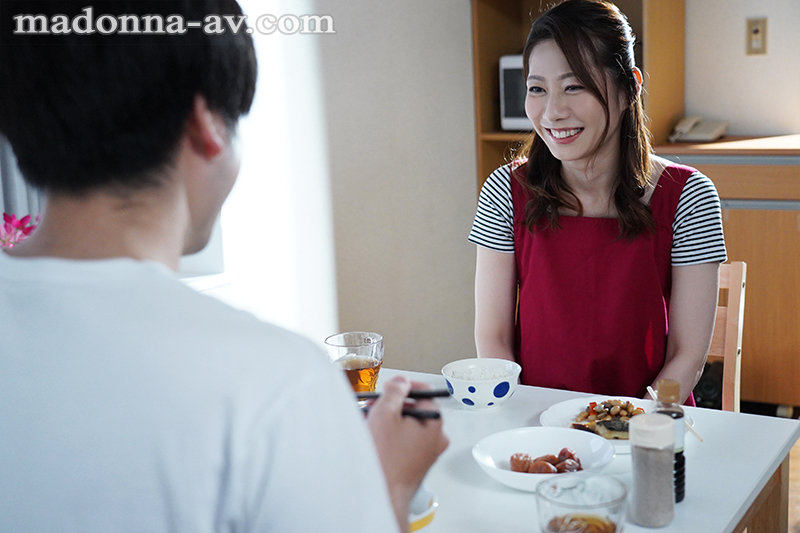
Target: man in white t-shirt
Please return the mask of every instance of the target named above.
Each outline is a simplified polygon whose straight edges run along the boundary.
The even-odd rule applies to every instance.
[[[9,139],[28,182],[46,191],[47,201],[40,225],[26,241],[0,255],[0,509],[0,531],[41,532],[389,531],[406,528],[408,503],[431,465],[448,444],[439,420],[418,421],[400,416],[411,383],[391,380],[365,425],[343,376],[312,343],[191,290],[175,278],[180,256],[202,249],[237,174],[236,122],[251,106],[257,65],[248,33],[118,34],[55,31],[59,18],[86,15],[85,1],[3,1],[0,12],[0,129]],[[92,2],[92,17],[183,16],[185,21],[202,20],[207,14],[240,15],[235,0],[107,0]],[[44,15],[37,24],[54,24],[49,33],[13,32],[13,14]],[[417,407],[435,408],[429,399]]]

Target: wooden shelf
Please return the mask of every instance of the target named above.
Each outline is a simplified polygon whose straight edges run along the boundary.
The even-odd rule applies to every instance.
[[[504,132],[484,132],[478,134],[479,139],[483,141],[496,142],[506,142],[510,143],[519,142],[526,140],[530,134],[526,132]]]

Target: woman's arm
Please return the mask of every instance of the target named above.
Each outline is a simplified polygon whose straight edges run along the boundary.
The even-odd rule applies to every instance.
[[[477,246],[475,286],[475,339],[478,357],[495,357],[513,360],[514,334],[514,326],[517,292],[517,279],[514,253],[499,252],[482,246]]]
[[[665,364],[652,386],[661,378],[668,378],[677,381],[680,385],[681,402],[685,401],[700,378],[710,345],[715,319],[718,296],[719,274],[719,263],[712,263],[672,267],[672,284],[669,315],[669,333],[667,343]]]

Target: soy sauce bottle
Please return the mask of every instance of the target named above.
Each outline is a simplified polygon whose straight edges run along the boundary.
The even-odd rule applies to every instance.
[[[674,464],[673,468],[675,503],[681,502],[685,496],[685,471],[684,440],[685,428],[684,411],[679,402],[679,384],[675,380],[662,379],[657,382],[657,401],[656,412],[667,415],[674,419],[675,438],[674,443]]]

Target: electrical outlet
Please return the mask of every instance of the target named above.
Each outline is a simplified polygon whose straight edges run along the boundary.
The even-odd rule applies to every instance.
[[[747,55],[762,54],[767,54],[767,18],[749,18],[747,21],[746,46],[746,51]]]

